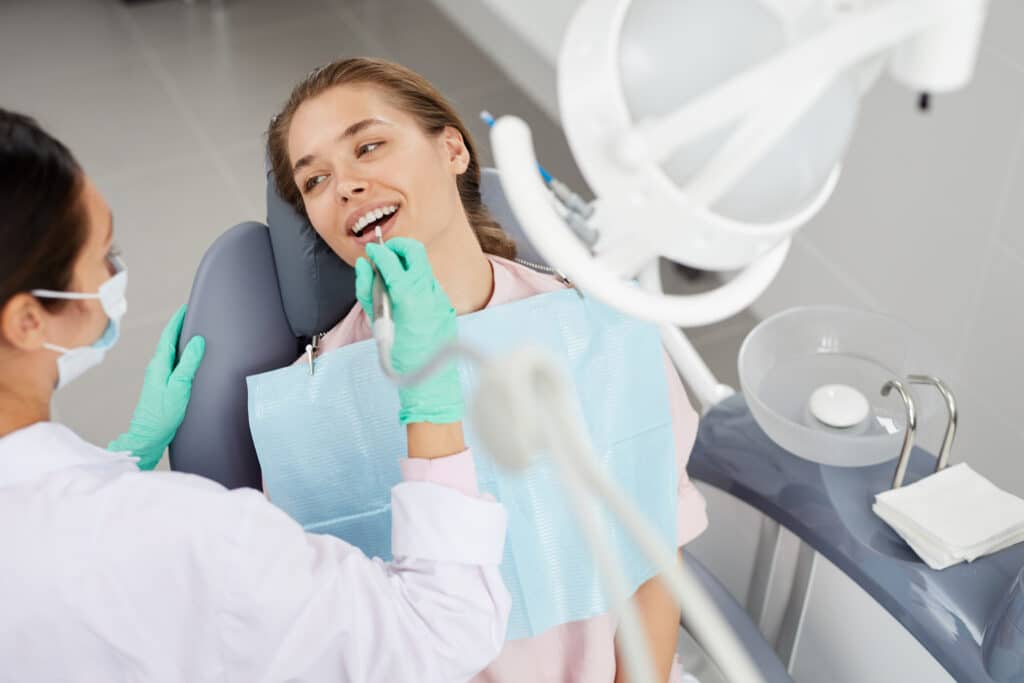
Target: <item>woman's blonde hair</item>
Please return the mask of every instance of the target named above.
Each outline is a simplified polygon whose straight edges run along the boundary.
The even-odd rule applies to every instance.
[[[461,134],[470,156],[469,166],[457,179],[457,187],[466,216],[483,250],[487,253],[511,259],[515,257],[516,247],[483,203],[480,190],[480,169],[472,136],[450,103],[422,76],[400,65],[384,60],[365,58],[349,58],[318,68],[294,88],[282,111],[272,120],[268,133],[269,156],[278,194],[305,215],[302,197],[293,179],[287,144],[287,136],[294,114],[301,104],[333,87],[353,84],[370,85],[380,89],[397,107],[414,118],[427,135],[440,135],[447,126],[455,127]]]

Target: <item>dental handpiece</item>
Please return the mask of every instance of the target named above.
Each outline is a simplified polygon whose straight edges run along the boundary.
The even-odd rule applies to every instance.
[[[379,357],[382,367],[390,374],[392,370],[391,359],[391,350],[394,340],[394,328],[391,303],[383,278],[375,264],[373,265],[375,274],[372,290],[373,335],[378,344]],[[381,228],[377,225],[375,232],[379,244],[384,245]]]
[[[373,317],[374,321],[385,319],[391,320],[392,316],[391,311],[391,303],[387,293],[385,284],[379,271],[374,264],[375,276],[373,283],[372,299],[373,301]],[[381,228],[377,225],[375,232],[379,244],[384,245]]]

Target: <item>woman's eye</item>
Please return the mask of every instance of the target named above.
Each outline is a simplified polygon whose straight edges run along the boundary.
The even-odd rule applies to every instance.
[[[374,143],[369,143],[359,146],[357,150],[357,157],[361,157],[367,154],[372,152],[385,143],[381,142],[372,142]]]
[[[327,177],[324,175],[316,175],[312,176],[305,181],[304,186],[305,191],[308,192],[312,190],[322,182]]]

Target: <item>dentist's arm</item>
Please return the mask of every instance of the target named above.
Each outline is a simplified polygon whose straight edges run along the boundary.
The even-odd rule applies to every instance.
[[[504,643],[510,600],[499,572],[507,517],[501,505],[432,482],[406,481],[392,488],[392,563],[369,557],[336,537],[303,532],[300,526],[256,491],[241,489],[227,493],[235,513],[213,524],[222,532],[191,557],[223,557],[209,572],[220,577],[211,593],[227,681],[328,680],[366,683],[404,681],[447,683],[469,680],[496,658]]]

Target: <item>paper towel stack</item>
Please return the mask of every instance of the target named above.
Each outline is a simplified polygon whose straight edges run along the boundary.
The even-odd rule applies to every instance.
[[[962,462],[938,472],[910,485],[878,494],[872,510],[895,530],[932,569],[941,569],[995,552],[1024,541],[1024,500],[1000,489]]]

